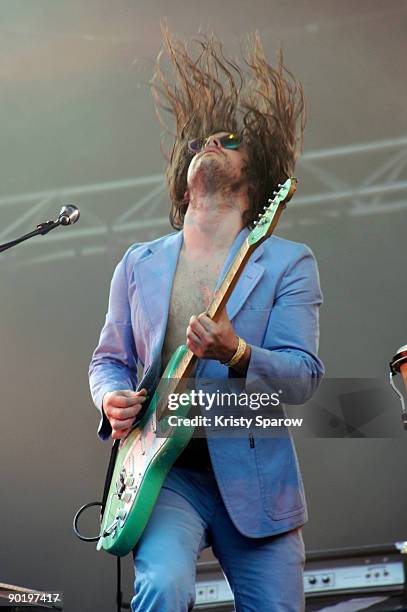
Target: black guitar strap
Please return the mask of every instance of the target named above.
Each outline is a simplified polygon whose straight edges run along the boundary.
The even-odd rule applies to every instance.
[[[104,485],[102,501],[101,510],[101,521],[103,518],[104,512],[111,482],[115,465],[116,457],[118,452],[120,441],[118,438],[114,443],[112,447],[110,458],[107,471]]]

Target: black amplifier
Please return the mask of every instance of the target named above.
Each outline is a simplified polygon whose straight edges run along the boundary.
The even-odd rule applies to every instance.
[[[308,552],[304,576],[304,588],[306,596],[306,611],[356,612],[358,610],[380,611],[385,612],[407,610],[406,570],[407,550],[407,541],[390,545],[368,546],[355,549],[351,548]],[[198,563],[196,589],[197,596],[195,610],[216,610],[220,612],[229,612],[234,610],[232,593],[218,563],[214,561]]]

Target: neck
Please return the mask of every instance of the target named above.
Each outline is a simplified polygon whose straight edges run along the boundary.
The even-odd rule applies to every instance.
[[[184,220],[184,248],[192,255],[209,257],[215,252],[228,251],[235,238],[244,226],[242,218],[243,211],[248,207],[246,198],[242,197],[224,198],[219,197],[215,194],[207,196],[194,197],[192,193],[190,201]]]

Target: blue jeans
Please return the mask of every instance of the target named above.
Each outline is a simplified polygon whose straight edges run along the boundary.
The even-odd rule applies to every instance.
[[[134,552],[136,577],[135,582],[135,595],[132,601],[132,612],[185,612],[192,609],[195,599],[196,562],[202,550],[210,545],[221,565],[234,595],[236,612],[302,612],[304,607],[303,572],[305,557],[301,529],[296,529],[279,535],[262,538],[249,538],[240,534],[231,521],[223,502],[213,473],[181,467],[172,467],[162,489],[148,524]]]

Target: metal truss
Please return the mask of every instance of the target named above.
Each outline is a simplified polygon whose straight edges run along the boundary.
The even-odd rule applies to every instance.
[[[311,185],[311,193],[301,194],[295,197],[289,206],[296,211],[295,222],[301,224],[320,223],[327,219],[346,215],[357,216],[394,212],[407,208],[407,137],[346,146],[311,152],[304,154],[298,164],[299,172],[303,183]]]
[[[79,223],[75,226],[57,229],[45,237],[37,237],[1,255],[3,262],[12,262],[25,265],[76,256],[97,254],[110,249],[121,249],[134,242],[150,240],[171,230],[168,218],[169,205],[164,175],[156,174],[126,180],[106,182],[17,195],[0,198],[0,207],[4,224],[0,234],[0,244],[31,230],[38,223],[57,216],[61,205],[71,202],[80,207],[81,215]],[[291,227],[296,224],[313,225],[341,216],[356,216],[386,213],[407,209],[407,137],[307,152],[298,162],[296,173],[300,178],[297,194],[289,204],[280,226]],[[30,248],[29,260],[27,254],[26,248]]]

